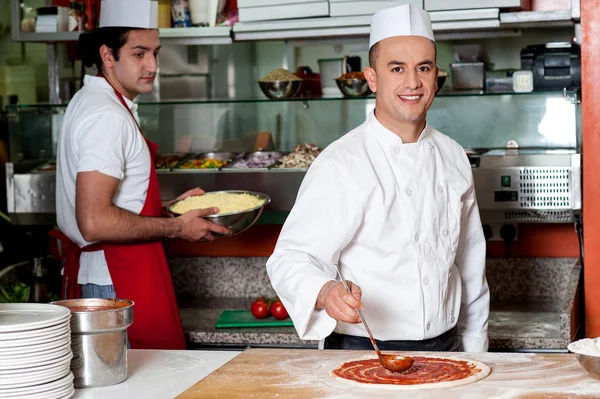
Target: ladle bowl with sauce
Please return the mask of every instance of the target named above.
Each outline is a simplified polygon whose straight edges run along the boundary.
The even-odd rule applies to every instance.
[[[364,316],[361,310],[356,310],[369,336],[371,342],[382,366],[389,371],[397,373],[404,372],[411,368],[415,360],[412,358],[399,355],[387,354],[382,354],[378,347]],[[334,264],[335,268],[346,291],[352,295],[352,292],[347,283],[338,265]],[[318,263],[319,261],[311,255],[309,254],[309,258]]]
[[[133,323],[133,301],[116,298],[112,299],[85,299],[63,300],[52,303],[71,309],[71,347],[73,354],[71,369],[75,377],[74,384],[76,388],[89,387],[101,387],[117,384],[127,379],[127,328]]]
[[[392,372],[396,372],[397,373],[406,371],[411,368],[414,362],[414,359],[410,357],[406,357],[401,355],[385,354],[380,353],[380,362],[384,368]]]

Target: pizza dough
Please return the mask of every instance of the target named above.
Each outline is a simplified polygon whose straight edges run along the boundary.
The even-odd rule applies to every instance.
[[[369,388],[398,390],[419,389],[428,389],[449,388],[473,383],[487,377],[491,371],[489,367],[481,362],[451,357],[414,356],[414,364],[410,369],[402,373],[393,373],[383,368],[377,358],[371,358],[346,362],[330,372],[331,376],[336,379],[352,385]]]

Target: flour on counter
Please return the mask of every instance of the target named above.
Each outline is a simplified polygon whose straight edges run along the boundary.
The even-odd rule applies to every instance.
[[[574,353],[579,354],[600,357],[600,338],[590,339],[586,338],[581,340],[574,342],[568,345],[568,350]]]

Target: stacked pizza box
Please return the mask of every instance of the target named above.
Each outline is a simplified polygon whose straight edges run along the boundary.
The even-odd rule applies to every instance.
[[[284,20],[306,18],[326,17],[329,16],[329,4],[328,0],[238,0],[238,4],[239,18],[240,22],[247,22],[277,20]]]
[[[329,0],[330,6],[330,16],[335,17],[372,15],[383,9],[396,6],[408,4],[412,4],[423,8],[423,0]]]

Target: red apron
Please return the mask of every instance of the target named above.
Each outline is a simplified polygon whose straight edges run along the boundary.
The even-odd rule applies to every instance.
[[[80,288],[77,282],[79,271],[79,262],[81,253],[103,250],[117,297],[134,301],[134,322],[128,329],[128,338],[133,349],[185,349],[185,340],[170,273],[161,241],[148,242],[139,244],[97,243],[81,248],[56,228],[49,234],[62,242],[62,257],[64,266],[62,295],[68,298],[80,297]],[[154,160],[157,154],[158,146],[144,137],[150,152],[151,169],[146,200],[140,216],[153,217],[162,217],[162,206],[157,176],[154,167]],[[121,103],[135,119],[121,94],[116,89],[115,92]]]

